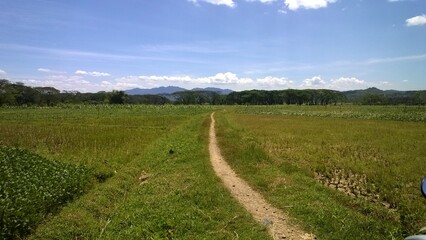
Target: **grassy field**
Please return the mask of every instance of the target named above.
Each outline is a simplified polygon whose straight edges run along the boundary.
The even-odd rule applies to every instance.
[[[271,202],[291,215],[309,231],[313,231],[321,239],[400,239],[408,234],[412,234],[426,224],[426,204],[419,191],[419,183],[426,173],[426,126],[423,117],[426,111],[425,107],[377,107],[343,106],[314,107],[308,106],[284,106],[260,107],[241,106],[227,109],[218,113],[219,138],[225,157],[236,170]]]
[[[224,107],[200,106],[110,106],[106,105],[92,106],[71,105],[53,108],[0,108],[0,146],[26,149],[24,153],[40,155],[43,161],[60,162],[59,172],[74,167],[88,170],[91,179],[89,188],[79,197],[52,212],[45,213],[37,228],[30,227],[28,239],[269,239],[266,228],[256,223],[246,211],[233,199],[214,174],[208,158],[208,139],[209,113],[216,111],[218,135],[223,155],[236,171],[275,206],[290,214],[306,231],[315,233],[321,239],[400,239],[426,225],[426,204],[419,191],[420,179],[426,175],[426,108],[398,106],[385,107],[349,106],[246,106]],[[4,190],[5,182],[1,182],[0,187]],[[1,194],[1,201],[8,200]],[[78,178],[70,176],[70,182]]]
[[[91,169],[98,180],[84,195],[63,207],[58,213],[47,217],[28,238],[33,239],[233,239],[239,237],[245,239],[269,239],[264,227],[258,225],[245,210],[240,207],[221,184],[211,168],[208,157],[207,140],[209,117],[212,108],[207,106],[97,106],[73,106],[69,108],[34,108],[0,109],[0,141],[2,145],[25,148],[51,159],[85,166]]]
[[[184,122],[194,114],[210,111],[208,107],[142,106],[111,106],[107,105],[89,106],[70,105],[64,108],[22,108],[0,109],[0,145],[20,147],[34,151],[46,157],[76,164],[81,164],[91,167],[98,172],[101,179],[112,175],[114,171],[118,170],[133,158],[143,153],[144,149],[154,140],[172,131],[174,127]]]
[[[399,105],[379,106],[357,105],[327,105],[323,106],[313,105],[273,105],[271,106],[247,106],[243,107],[241,106],[236,109],[237,112],[242,113],[265,115],[297,116],[314,117],[326,117],[348,119],[382,120],[389,120],[409,122],[426,122],[426,110],[425,106],[411,106]]]

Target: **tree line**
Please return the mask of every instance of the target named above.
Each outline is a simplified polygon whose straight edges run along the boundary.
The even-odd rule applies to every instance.
[[[276,90],[272,91],[258,90],[253,90],[238,92],[233,92],[228,95],[225,100],[225,104],[235,104],[258,105],[265,105],[288,104],[296,104],[300,105],[304,104],[309,105],[323,105],[334,104],[345,101],[345,96],[341,92],[330,90],[321,89],[317,90],[301,90],[289,89],[287,90]]]
[[[237,92],[232,92],[227,95],[222,95],[217,92],[201,90],[197,91],[183,91],[170,94],[156,95],[129,95],[122,91],[114,91],[108,92],[102,91],[95,93],[81,93],[77,91],[61,91],[51,87],[30,87],[20,83],[13,83],[4,79],[0,79],[0,106],[8,105],[11,106],[33,105],[40,106],[54,106],[60,104],[168,104],[204,104],[219,105],[223,104],[232,105],[277,105],[286,104],[309,105],[325,105],[343,103],[351,103],[373,105],[405,104],[410,105],[426,104],[426,91],[396,92],[398,91],[389,92],[376,89],[372,89],[342,92],[324,89],[315,89],[299,90],[293,89],[268,91],[264,90],[252,90]]]
[[[52,106],[60,104],[122,104],[126,103],[153,104],[163,104],[169,102],[166,98],[159,96],[129,96],[123,91],[116,91],[108,92],[102,91],[95,93],[81,93],[77,91],[61,91],[51,87],[28,87],[21,83],[13,83],[4,79],[0,79],[0,105],[18,106],[25,105]]]

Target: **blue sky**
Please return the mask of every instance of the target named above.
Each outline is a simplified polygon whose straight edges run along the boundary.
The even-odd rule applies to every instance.
[[[115,89],[146,88],[173,85],[187,88],[200,87],[217,87],[238,90],[254,89],[323,88],[340,90],[361,89],[374,86],[383,89],[412,90],[426,90],[426,0],[126,0],[116,1],[72,0],[1,0],[0,5],[0,77],[34,86],[52,86],[62,90],[75,90],[83,92],[92,92]]]

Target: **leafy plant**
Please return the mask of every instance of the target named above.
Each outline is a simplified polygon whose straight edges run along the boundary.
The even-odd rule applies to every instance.
[[[90,173],[88,169],[45,159],[45,158],[22,149],[0,146],[0,238],[10,239],[19,238],[31,232],[35,226],[45,218],[48,214],[53,212],[72,199],[76,196],[82,194],[89,182],[90,177]]]

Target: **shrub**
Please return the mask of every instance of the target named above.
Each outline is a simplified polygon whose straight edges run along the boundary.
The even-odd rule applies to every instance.
[[[66,164],[55,161],[51,161],[25,150],[10,147],[0,146],[0,239],[14,239],[19,238],[30,233],[33,228],[45,218],[48,214],[58,210],[58,208],[74,198],[76,196],[82,194],[90,179],[90,175],[89,170],[83,167]]]

